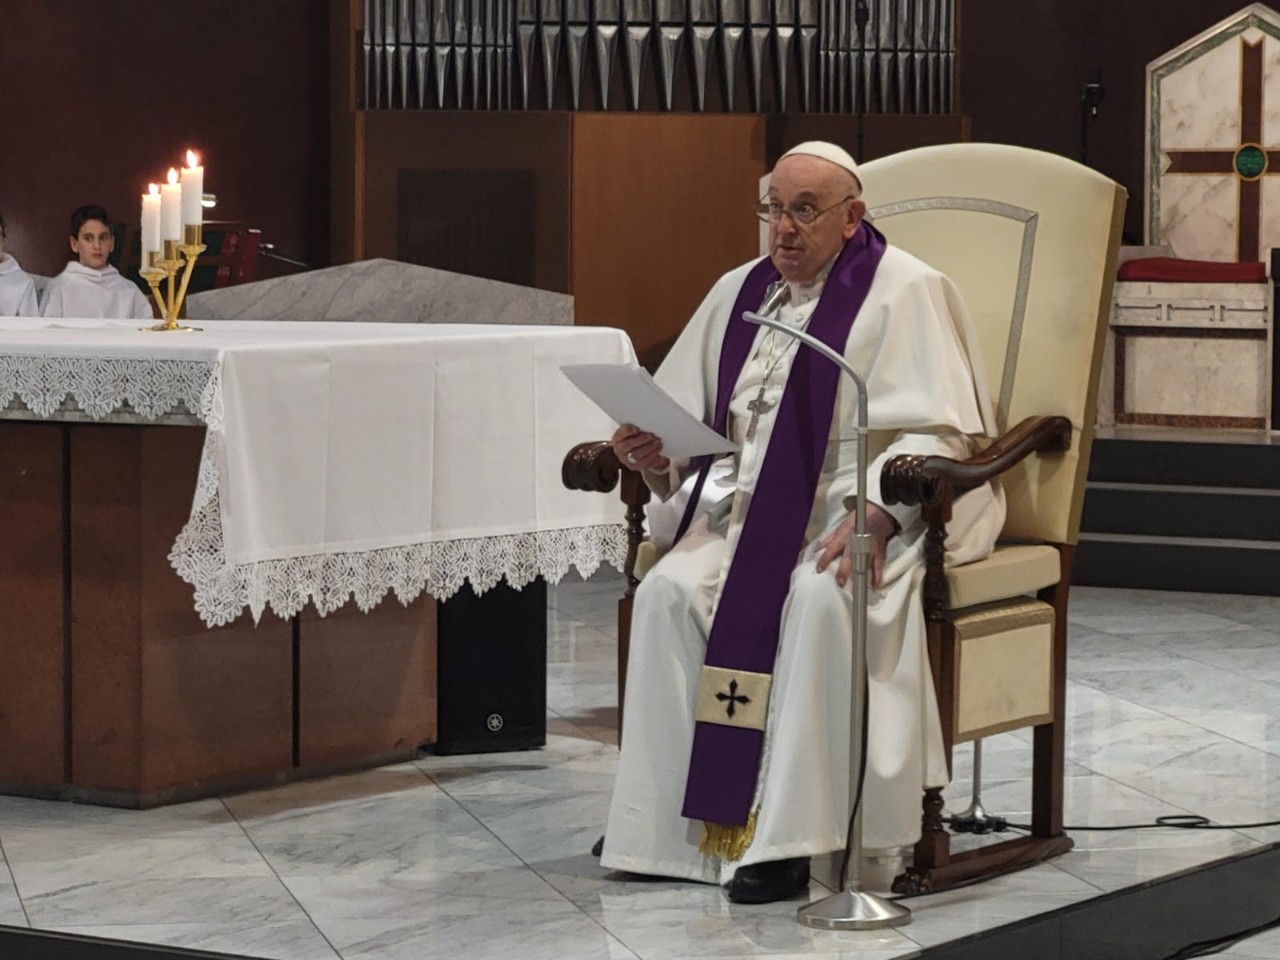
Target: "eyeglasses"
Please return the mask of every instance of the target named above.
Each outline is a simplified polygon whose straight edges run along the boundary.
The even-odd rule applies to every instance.
[[[755,207],[757,215],[761,221],[768,223],[779,223],[784,215],[789,216],[797,226],[811,226],[822,216],[846,202],[856,199],[853,195],[848,195],[826,208],[819,209],[808,203],[792,207],[774,201],[762,200]]]

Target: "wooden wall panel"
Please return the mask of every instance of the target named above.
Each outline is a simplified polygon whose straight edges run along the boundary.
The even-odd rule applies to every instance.
[[[179,6],[157,0],[94,4],[85,0],[4,0],[0,55],[5,76],[0,105],[0,205],[11,231],[7,249],[31,272],[58,272],[68,259],[67,228],[71,210],[84,203],[104,203],[115,216],[137,225],[140,193],[189,144],[205,152],[208,171],[205,188],[218,195],[217,220],[250,220],[269,240],[309,262],[323,265],[329,257],[329,5],[336,0],[271,0],[229,4],[223,0],[187,0]]]
[[[570,114],[451,111],[375,111],[364,114],[364,202],[360,216],[364,258],[399,256],[400,183],[402,171],[532,171],[535,185],[536,240],[532,273],[538,288],[560,292],[569,292],[569,224]],[[476,194],[466,215],[474,221],[469,234],[487,223],[490,240],[471,273],[484,276],[485,260],[500,263],[504,258],[523,255],[504,245],[503,219],[511,213],[485,194]],[[440,227],[447,231],[449,222],[444,218]]]
[[[910,116],[867,115],[863,121],[862,149],[858,150],[858,118],[825,114],[775,114],[768,117],[766,139],[766,166],[770,168],[787,149],[807,140],[826,140],[842,145],[859,163],[918,147],[969,140],[969,117],[956,115]]]
[[[755,115],[602,114],[579,113],[573,124],[572,281],[577,324],[616,326],[629,332],[643,363],[652,366],[666,351],[717,277],[756,254],[758,222],[751,209],[757,198],[758,179],[765,169],[765,120]]]

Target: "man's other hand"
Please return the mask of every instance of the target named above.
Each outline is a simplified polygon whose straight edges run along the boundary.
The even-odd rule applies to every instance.
[[[652,434],[642,431],[632,424],[623,424],[615,432],[611,440],[612,447],[619,461],[624,467],[636,471],[665,471],[669,466],[670,462],[668,458],[662,455],[662,441]]]
[[[853,566],[853,539],[856,522],[855,514],[851,512],[837,528],[818,543],[821,550],[817,562],[817,568],[820,572],[833,563],[837,563],[836,578],[839,585],[843,587],[848,582]],[[883,572],[887,541],[895,532],[896,526],[892,516],[875,503],[867,502],[867,528],[872,537],[872,548],[870,556],[871,586],[876,589],[880,588]]]

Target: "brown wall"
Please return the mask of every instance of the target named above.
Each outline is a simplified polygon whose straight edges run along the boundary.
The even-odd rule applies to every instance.
[[[351,0],[270,0],[230,4],[222,0],[190,0],[179,7],[153,0],[105,3],[82,0],[5,0],[0,45],[0,208],[10,223],[10,250],[32,270],[52,273],[65,261],[65,220],[79,202],[100,201],[132,222],[142,184],[190,142],[206,150],[210,170],[208,188],[220,196],[217,218],[250,220],[282,247],[317,265],[329,262],[330,48],[343,32],[331,29],[330,14],[352,7]],[[1090,137],[1090,164],[1127,185],[1133,197],[1126,224],[1130,240],[1140,237],[1145,63],[1244,5],[1244,0],[1075,0],[1070,4],[1052,0],[968,0],[961,4],[961,109],[972,117],[973,139],[1014,143],[1079,156],[1079,90],[1094,68],[1101,68],[1107,96]],[[199,79],[197,94],[182,111],[151,109],[160,77],[173,77],[193,63]],[[349,220],[335,230],[335,241],[354,227]]]
[[[961,110],[971,116],[974,140],[1002,142],[1048,150],[1080,159],[1080,94],[1093,69],[1101,69],[1106,96],[1089,137],[1089,165],[1124,184],[1130,192],[1125,233],[1128,242],[1141,242],[1146,64],[1246,5],[1246,0],[1029,0],[964,0],[961,6]]]
[[[284,249],[314,263],[328,262],[328,108],[329,0],[186,1],[178,4],[148,0],[108,3],[79,0],[4,0],[0,46],[0,207],[9,225],[9,250],[32,272],[55,273],[67,259],[66,224],[73,208],[87,202],[104,203],[114,216],[136,225],[140,195],[146,183],[178,160],[183,148],[192,144],[206,155],[206,189],[220,198],[211,218],[248,220]],[[193,77],[191,88],[174,83],[186,73]],[[171,101],[162,104],[161,89],[166,82]]]

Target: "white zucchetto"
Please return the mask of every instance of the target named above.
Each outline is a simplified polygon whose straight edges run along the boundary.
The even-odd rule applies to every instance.
[[[846,170],[855,177],[861,188],[861,183],[856,163],[852,156],[844,149],[832,143],[824,141],[806,141],[795,146],[788,150],[779,158],[779,162],[783,159],[795,155],[805,155],[814,156],[828,161]]]

